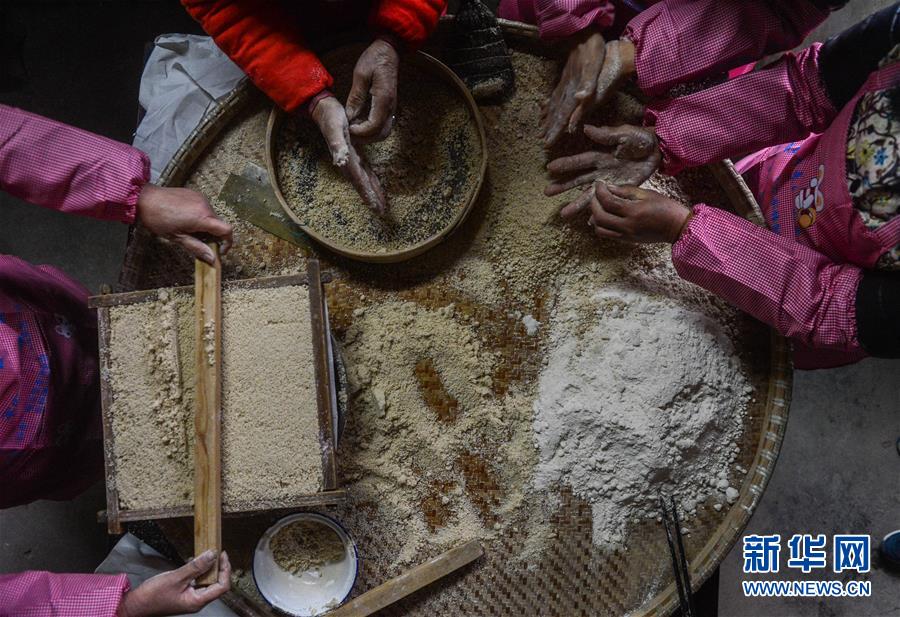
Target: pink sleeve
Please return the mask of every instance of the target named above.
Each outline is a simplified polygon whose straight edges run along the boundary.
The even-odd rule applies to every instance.
[[[50,615],[61,617],[116,617],[123,596],[131,588],[126,575],[72,574],[58,574],[42,571],[29,571],[17,574],[0,575],[0,614],[24,617],[39,617]]]
[[[672,260],[681,277],[710,291],[805,346],[852,353],[861,351],[857,338],[855,303],[856,291],[863,272],[860,268],[845,264],[836,264],[814,250],[784,238],[725,211],[699,204],[694,209],[694,217],[672,249]]]
[[[590,27],[602,30],[612,25],[615,17],[615,11],[612,0],[501,0],[498,7],[498,16],[504,19],[535,24],[539,29],[539,34],[542,39],[551,39],[569,36]]]
[[[751,153],[765,147],[803,139],[810,134],[824,131],[836,116],[837,111],[829,100],[820,78],[818,60],[821,44],[817,43],[797,54],[788,53],[769,68],[741,76],[716,86],[685,96],[652,103],[646,108],[645,123],[655,126],[663,157],[662,170],[673,175],[682,169]]]
[[[0,105],[0,188],[17,197],[41,206],[91,217],[132,223],[135,219],[138,196],[149,179],[149,160],[144,153],[128,145],[8,106]]]
[[[811,30],[828,16],[828,12],[817,8],[808,0],[784,0],[773,2],[738,0],[667,0],[654,4],[630,21],[623,35],[635,44],[635,61],[638,85],[648,95],[661,96],[670,90],[674,85],[721,73],[761,58],[768,54],[790,49],[800,44]]]

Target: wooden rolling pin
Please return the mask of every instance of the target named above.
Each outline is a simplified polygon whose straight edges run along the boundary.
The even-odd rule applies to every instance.
[[[368,591],[329,613],[329,617],[366,617],[430,584],[477,559],[483,555],[483,549],[478,541],[473,540],[443,553],[437,557],[410,570]]]
[[[212,569],[196,580],[196,585],[210,585],[218,579],[218,556],[221,551],[221,319],[221,264],[217,243],[207,243],[216,257],[213,266],[199,260],[195,260],[195,351],[196,373],[195,408],[194,528],[194,554],[199,555],[208,550],[213,550],[217,557]]]

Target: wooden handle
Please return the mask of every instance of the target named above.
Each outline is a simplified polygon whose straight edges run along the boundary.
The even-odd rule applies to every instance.
[[[194,517],[194,544],[195,556],[212,549],[217,555],[221,552],[221,330],[221,266],[217,243],[208,243],[215,256],[215,263],[211,266],[199,260],[195,261],[195,360],[196,364],[195,423]],[[196,585],[210,585],[218,579],[218,558],[211,569],[196,580]]]
[[[329,617],[366,617],[428,585],[475,560],[483,555],[483,550],[480,544],[474,540],[446,552],[433,559],[414,568],[370,590],[329,613]]]

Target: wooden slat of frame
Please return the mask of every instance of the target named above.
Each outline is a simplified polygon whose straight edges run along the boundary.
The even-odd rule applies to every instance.
[[[194,499],[194,532],[195,556],[211,549],[217,557],[221,550],[222,486],[222,442],[221,419],[222,371],[221,352],[222,314],[221,265],[217,243],[209,243],[215,258],[211,266],[200,260],[195,260],[195,285],[194,310],[196,382],[195,392]],[[209,570],[196,579],[197,585],[210,585],[216,582],[218,575],[218,559]]]
[[[309,495],[302,495],[286,501],[259,502],[249,505],[223,506],[223,516],[227,518],[235,518],[253,514],[289,512],[303,509],[328,507],[345,503],[347,499],[347,492],[343,489],[337,489]],[[193,515],[192,505],[167,508],[131,510],[120,510],[118,514],[120,522],[124,522],[189,517]],[[98,521],[108,521],[108,512],[100,511],[98,515]]]
[[[329,379],[330,375],[327,350],[329,333],[326,327],[325,308],[325,299],[322,287],[319,261],[311,258],[307,263],[307,277],[310,282],[309,289],[311,323],[316,383],[316,394],[319,423],[320,443],[322,450],[323,476],[322,490],[331,490],[338,487],[338,483],[335,444],[332,416],[332,399]]]
[[[223,283],[223,289],[265,289],[308,284],[308,278],[306,274],[270,277],[227,281]],[[89,298],[89,306],[96,308],[127,305],[157,300],[158,290],[148,290],[93,296]],[[178,286],[170,289],[176,292],[193,293],[194,286]],[[324,273],[321,278],[322,282],[328,282],[332,279],[330,273]]]
[[[110,374],[110,357],[109,353],[110,335],[110,320],[109,309],[104,307],[98,310],[98,330],[100,350],[101,408],[102,427],[104,439],[104,465],[106,477],[107,525],[108,534],[119,534],[123,532],[119,516],[119,502],[116,484],[116,472],[113,443],[114,435],[112,428],[111,412],[112,400],[111,389],[107,381]]]

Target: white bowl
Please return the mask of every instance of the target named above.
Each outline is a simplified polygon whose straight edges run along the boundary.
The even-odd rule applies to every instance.
[[[356,545],[342,526],[330,518],[316,513],[307,512],[286,516],[268,529],[259,541],[255,550],[253,562],[253,576],[260,594],[274,607],[294,617],[310,617],[324,613],[343,603],[350,594],[358,573],[358,556]],[[287,572],[276,563],[269,545],[272,537],[285,526],[300,520],[312,521],[327,526],[336,532],[345,546],[345,556],[340,562],[325,564],[319,572],[308,571],[298,575]]]

